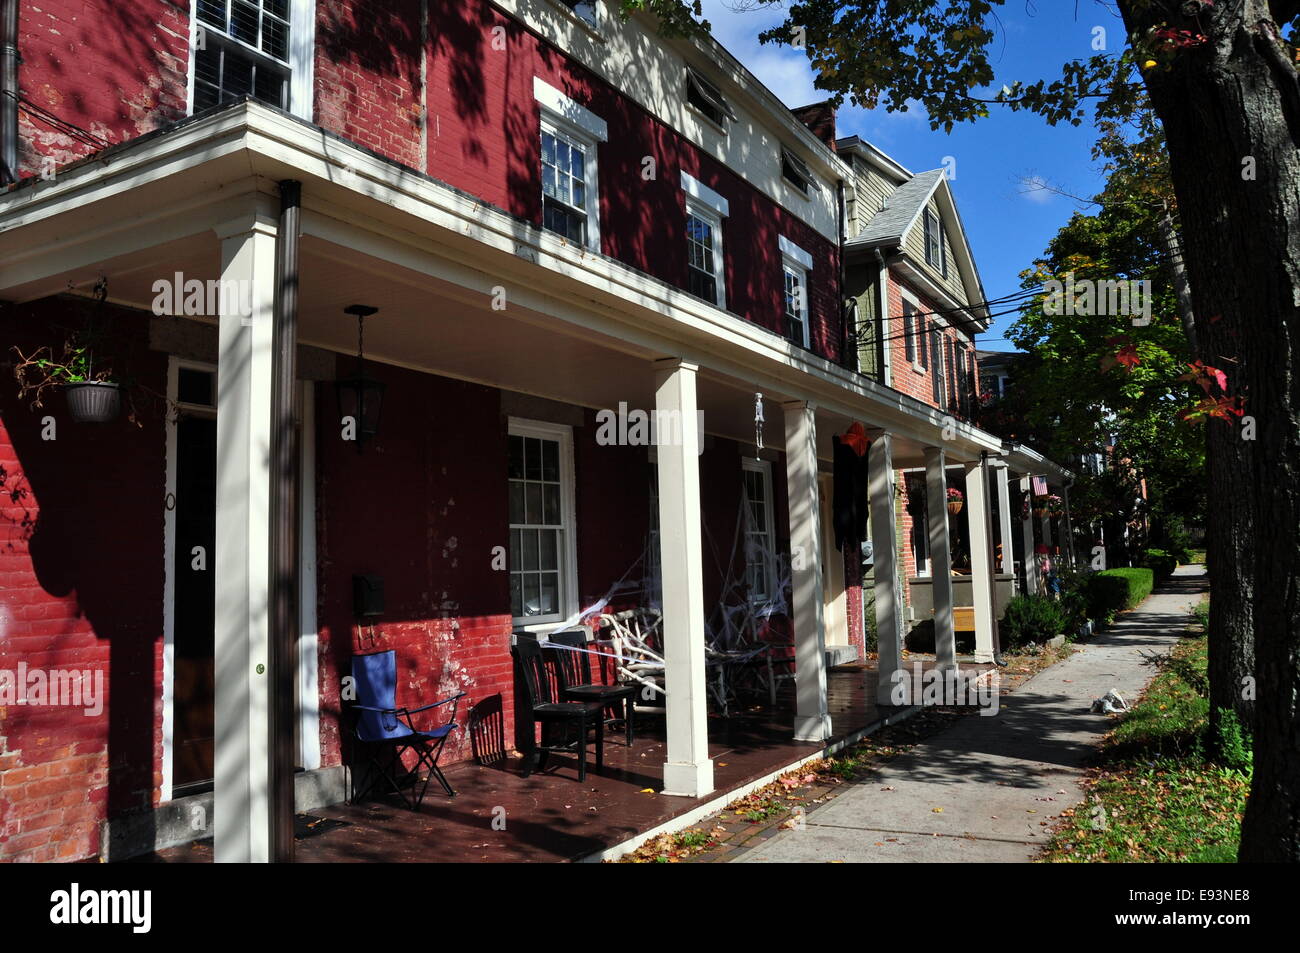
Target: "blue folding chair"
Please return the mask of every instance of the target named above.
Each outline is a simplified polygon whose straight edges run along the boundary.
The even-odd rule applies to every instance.
[[[439,768],[437,762],[450,733],[459,727],[455,722],[457,707],[464,692],[413,710],[396,705],[396,651],[389,650],[381,653],[352,656],[352,672],[356,693],[356,737],[370,752],[371,775],[363,791],[352,798],[354,804],[384,781],[399,795],[412,811],[421,805],[431,779],[436,778],[449,796],[454,797],[455,792]],[[450,716],[444,724],[430,731],[416,729],[410,721],[413,715],[448,704],[452,705]],[[408,749],[416,753],[417,761],[413,768],[407,770],[401,758]],[[420,786],[419,773],[422,766],[428,772]],[[409,797],[406,790],[408,786],[413,789]]]

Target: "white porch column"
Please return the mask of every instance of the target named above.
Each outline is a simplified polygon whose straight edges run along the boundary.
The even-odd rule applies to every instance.
[[[699,483],[699,454],[702,438],[697,411],[696,380],[698,365],[676,360],[659,361],[655,368],[656,412],[680,419],[681,443],[657,446],[666,702],[667,750],[663,794],[701,797],[714,789],[713,766],[708,754],[703,569]]]
[[[1038,567],[1035,551],[1035,538],[1032,520],[1032,478],[1024,475],[1020,480],[1020,489],[1025,495],[1026,504],[1030,510],[1023,515],[1021,521],[1022,540],[1024,557],[1023,564],[1026,594],[1031,595],[1036,594],[1038,589]]]
[[[1000,573],[1009,575],[1014,573],[1014,549],[1012,537],[1012,520],[1010,508],[1009,471],[1005,464],[993,464],[993,473],[997,490],[1001,548],[1001,564],[999,568]]]
[[[266,862],[270,860],[267,640],[268,636],[270,448],[272,361],[272,318],[275,282],[276,220],[272,213],[251,213],[215,229],[222,242],[222,283],[233,282],[245,304],[223,297],[219,325],[215,571],[215,694],[214,855],[217,862]],[[251,314],[241,313],[251,292]]]
[[[871,433],[871,442],[868,452],[868,469],[875,608],[877,627],[878,657],[878,683],[876,697],[879,704],[888,704],[896,679],[902,675],[901,653],[903,637],[902,606],[897,579],[897,543],[894,506],[894,471],[892,461],[892,436],[885,432]]]
[[[817,473],[815,405],[804,401],[785,402],[785,447],[792,571],[792,599],[791,614],[794,628],[796,707],[794,736],[796,740],[818,742],[830,737],[830,721],[827,694],[821,553],[821,531]]]
[[[971,581],[973,600],[975,632],[975,661],[988,662],[993,661],[993,616],[991,539],[989,533],[991,522],[988,518],[988,496],[984,469],[979,462],[966,465],[965,475],[967,512],[972,576]]]
[[[1053,545],[1053,538],[1052,517],[1049,510],[1041,519],[1042,545],[1047,546],[1050,555]],[[1054,565],[1056,561],[1054,557],[1053,561]]]
[[[956,661],[950,543],[946,497],[945,454],[942,448],[926,447],[924,451],[926,474],[928,527],[937,663],[939,669],[956,669]]]

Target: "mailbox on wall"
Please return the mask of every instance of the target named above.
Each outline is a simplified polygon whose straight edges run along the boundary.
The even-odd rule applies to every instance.
[[[382,577],[375,575],[358,574],[353,576],[354,610],[355,617],[364,618],[382,615],[384,611],[384,586]]]

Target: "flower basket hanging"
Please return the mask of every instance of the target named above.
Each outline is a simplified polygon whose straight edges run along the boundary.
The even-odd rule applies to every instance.
[[[119,415],[121,403],[121,394],[119,385],[115,382],[103,381],[84,381],[65,384],[65,389],[69,415],[75,421],[81,423],[103,423],[112,421]]]
[[[964,506],[964,500],[961,491],[955,488],[948,488],[947,493],[946,507],[950,515],[956,515],[960,513]]]

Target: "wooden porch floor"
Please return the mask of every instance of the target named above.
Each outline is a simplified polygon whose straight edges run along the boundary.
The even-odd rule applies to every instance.
[[[659,795],[665,751],[662,718],[646,718],[639,724],[636,742],[629,750],[620,731],[606,738],[604,771],[596,775],[591,747],[586,783],[578,784],[574,757],[553,755],[545,772],[524,779],[519,758],[507,758],[495,765],[453,764],[444,771],[458,796],[450,799],[434,783],[418,813],[403,808],[395,799],[317,809],[299,818],[296,846],[296,862],[557,862],[581,860],[654,828],[701,805],[701,800]],[[710,716],[709,733],[716,789],[707,800],[719,798],[827,746],[792,741],[792,693],[787,686],[774,711],[758,708],[725,719]],[[832,668],[827,681],[834,742],[869,727],[896,709],[875,706],[874,662]],[[158,852],[146,860],[168,863],[211,862],[211,840]],[[980,672],[993,666],[962,662],[963,671]]]

